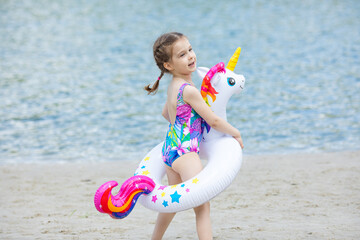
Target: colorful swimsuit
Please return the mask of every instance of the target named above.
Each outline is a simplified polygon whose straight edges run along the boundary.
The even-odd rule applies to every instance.
[[[202,139],[204,127],[206,123],[201,117],[190,105],[185,103],[183,99],[183,91],[186,86],[191,84],[185,83],[180,87],[177,98],[177,102],[176,117],[175,122],[173,125],[170,123],[169,127],[164,144],[162,150],[162,154],[163,160],[167,165],[171,167],[174,161],[179,157],[186,153],[193,152],[199,153],[199,144]]]

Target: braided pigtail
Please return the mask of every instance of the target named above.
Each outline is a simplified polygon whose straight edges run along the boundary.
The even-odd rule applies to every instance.
[[[160,81],[164,74],[164,72],[161,72],[160,76],[158,78],[155,83],[154,83],[152,87],[150,87],[150,84],[144,87],[145,90],[148,91],[148,95],[152,94],[156,94],[156,92],[157,92]]]

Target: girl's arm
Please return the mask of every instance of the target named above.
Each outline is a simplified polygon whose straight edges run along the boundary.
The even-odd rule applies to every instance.
[[[237,140],[243,149],[243,144],[239,130],[238,130],[226,121],[215,114],[211,109],[205,102],[196,88],[191,86],[187,86],[183,92],[183,98],[186,103],[190,104],[193,109],[213,128],[216,130],[232,136]]]
[[[163,108],[162,113],[162,115],[169,123],[170,121],[168,110],[167,102],[166,102]]]

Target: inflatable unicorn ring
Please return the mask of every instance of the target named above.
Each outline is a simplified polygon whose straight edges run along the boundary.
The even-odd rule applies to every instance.
[[[147,208],[160,212],[177,212],[196,207],[210,200],[219,194],[231,184],[240,169],[242,161],[242,150],[238,142],[232,137],[212,129],[207,132],[205,131],[203,135],[204,139],[200,145],[200,158],[209,160],[204,168],[199,174],[188,180],[179,184],[168,186],[160,183],[166,172],[162,157],[162,150],[163,142],[159,144],[150,151],[140,163],[133,176],[123,183],[118,194],[112,195],[111,190],[119,184],[115,181],[105,182],[97,191],[94,198],[95,207],[100,212],[109,214],[112,218],[124,218],[130,213],[138,200],[143,205]],[[245,83],[245,79],[243,75],[238,75],[233,72],[240,54],[241,48],[238,47],[225,69],[223,62],[219,63],[210,69],[202,67],[198,68],[198,73],[203,79],[201,90],[201,94],[205,101],[217,115],[226,120],[226,105],[231,96],[236,93],[240,93],[243,88]]]

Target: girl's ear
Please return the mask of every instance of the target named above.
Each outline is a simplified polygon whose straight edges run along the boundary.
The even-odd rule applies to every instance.
[[[165,62],[164,64],[163,62],[163,65],[165,68],[166,69],[170,72],[171,70],[172,72],[173,68],[171,64],[169,62]]]
[[[209,70],[209,68],[203,67],[198,67],[197,70],[197,72],[200,78],[203,79]]]

